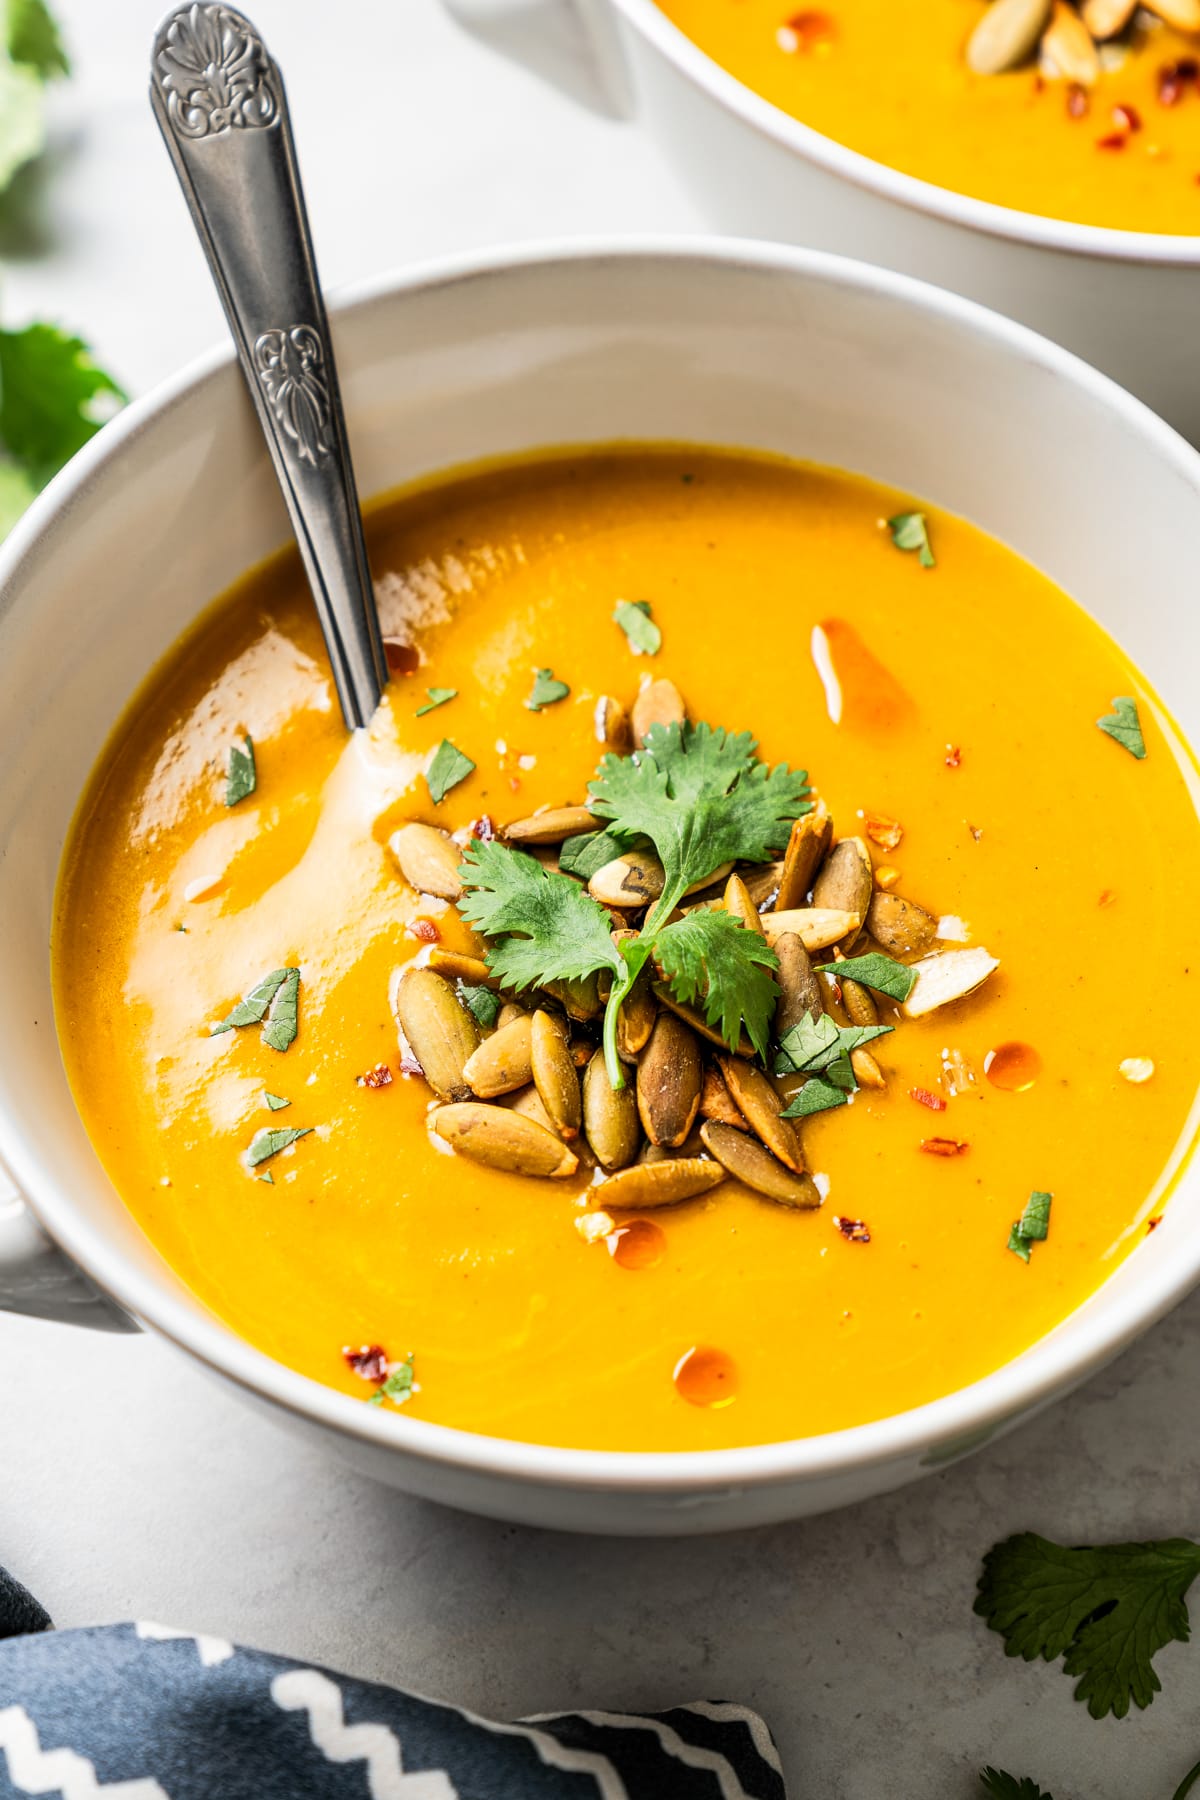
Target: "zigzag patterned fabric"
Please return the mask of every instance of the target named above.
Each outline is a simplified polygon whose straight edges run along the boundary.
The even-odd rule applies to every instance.
[[[699,1702],[646,1716],[580,1711],[506,1723],[483,1720],[459,1709],[280,1657],[146,1623],[52,1632],[32,1623],[0,1644],[0,1800],[34,1795],[73,1800],[787,1800],[772,1736],[757,1715],[733,1703]],[[4,1635],[4,1602],[12,1597],[0,1592],[0,1636]]]

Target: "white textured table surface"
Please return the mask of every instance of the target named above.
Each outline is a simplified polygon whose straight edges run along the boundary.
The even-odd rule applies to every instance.
[[[986,1760],[1035,1776],[1061,1800],[1165,1800],[1200,1748],[1200,1648],[1173,1647],[1158,1659],[1165,1690],[1147,1714],[1122,1723],[1090,1721],[1059,1671],[1010,1663],[970,1610],[979,1556],[998,1537],[1029,1526],[1066,1540],[1200,1532],[1200,1297],[1082,1393],[991,1450],[906,1492],[827,1519],[727,1539],[640,1543],[556,1537],[470,1520],[351,1478],[250,1414],[154,1341],[90,1339],[66,1329],[0,1317],[0,1557],[42,1597],[62,1626],[146,1615],[326,1662],[503,1715],[581,1705],[635,1709],[700,1696],[737,1698],[761,1708],[779,1737],[794,1795],[814,1800],[974,1800],[973,1769]],[[252,9],[286,68],[324,278],[331,287],[397,263],[475,244],[582,231],[695,229],[699,222],[652,148],[631,129],[584,111],[458,33],[432,0],[254,0]],[[3,317],[51,316],[79,329],[137,393],[220,335],[220,320],[144,98],[146,56],[157,0],[60,0],[79,74],[56,98],[56,150],[0,214]]]

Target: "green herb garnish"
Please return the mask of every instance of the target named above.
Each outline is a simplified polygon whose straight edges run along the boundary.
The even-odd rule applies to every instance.
[[[610,969],[616,976],[606,1010],[604,1037],[607,1069],[614,1088],[625,1085],[615,1040],[618,1011],[652,953],[677,997],[686,1003],[701,997],[705,1012],[736,1048],[744,1028],[758,1052],[765,1055],[771,1008],[777,993],[771,972],[777,959],[759,936],[720,912],[697,912],[671,924],[665,923],[686,892],[727,860],[768,861],[786,842],[793,820],[809,808],[807,776],[782,764],[771,770],[757,759],[751,734],[678,723],[652,726],[643,749],[629,757],[605,756],[589,791],[589,806],[620,845],[637,838],[651,843],[664,866],[664,888],[637,937],[614,946],[609,917],[572,879],[545,871],[534,859],[499,844],[472,843],[460,872],[467,890],[458,904],[468,922],[498,941],[488,947],[488,965],[504,984],[518,989]],[[597,853],[585,834],[573,843],[572,867]]]
[[[1144,759],[1147,753],[1136,703],[1130,696],[1118,696],[1113,699],[1114,712],[1097,720],[1098,728],[1112,738],[1137,759]]]
[[[626,635],[631,647],[636,652],[655,656],[661,648],[662,636],[660,628],[652,619],[650,603],[645,601],[630,602],[622,600],[617,602],[613,615],[614,620]]]
[[[835,1085],[822,1075],[808,1078],[781,1116],[791,1118],[805,1117],[847,1104],[852,1091],[858,1090],[855,1082],[849,1091],[839,1085]]]
[[[825,971],[838,979],[846,978],[879,992],[896,1001],[903,1001],[907,998],[917,979],[915,972],[910,968],[881,953],[870,953],[865,955],[846,959],[838,963],[829,965]]]
[[[269,1110],[276,1111],[287,1108],[291,1103],[289,1099],[268,1092],[263,1095]]]
[[[1074,1698],[1086,1702],[1092,1717],[1125,1717],[1131,1705],[1147,1707],[1161,1686],[1151,1660],[1170,1641],[1187,1642],[1190,1632],[1185,1596],[1200,1570],[1200,1545],[1186,1539],[1090,1547],[1064,1547],[1029,1532],[997,1544],[985,1557],[974,1610],[1005,1639],[1006,1653],[1029,1661],[1062,1659],[1065,1674],[1079,1677]]]
[[[805,1016],[781,1038],[775,1065],[776,1074],[801,1073],[808,1078],[782,1114],[788,1118],[803,1117],[844,1104],[858,1088],[850,1058],[852,1051],[894,1030],[892,1026],[841,1027],[824,1013],[815,1021]],[[836,965],[839,972],[850,965]]]
[[[43,0],[6,0],[8,53],[13,62],[30,66],[45,81],[70,74],[70,65],[55,21]]]
[[[414,1384],[414,1365],[412,1355],[391,1370],[381,1385],[369,1399],[369,1404],[382,1405],[386,1399],[397,1405],[402,1405],[411,1398]]]
[[[300,972],[297,967],[285,967],[274,971],[262,978],[250,993],[243,998],[220,1023],[210,1028],[210,1036],[266,1022],[262,1034],[262,1042],[272,1048],[284,1053],[296,1036],[298,1027],[298,995]]]
[[[569,696],[570,690],[568,685],[554,677],[553,671],[548,668],[541,668],[536,671],[532,694],[525,704],[528,710],[539,711],[545,707],[559,702]]]
[[[272,1185],[274,1185],[274,1178],[271,1172],[268,1170],[257,1175],[256,1179],[261,1182]]]
[[[921,566],[926,569],[935,567],[935,558],[930,544],[926,516],[922,511],[896,514],[886,521],[894,547],[905,552],[916,552]]]
[[[560,849],[558,860],[560,869],[587,882],[608,862],[622,855],[631,847],[628,842],[609,831],[596,831],[580,834],[565,840]]]
[[[244,738],[244,748],[236,743],[230,747],[227,775],[225,802],[227,807],[232,807],[253,793],[257,784],[255,752],[251,737],[247,733]]]
[[[252,1168],[274,1156],[310,1132],[313,1128],[263,1128],[256,1133],[245,1153],[248,1166]]]
[[[457,997],[483,1029],[490,1029],[495,1023],[502,1005],[500,996],[486,987],[468,985],[460,981],[456,985]]]
[[[447,793],[474,772],[476,765],[460,751],[447,739],[443,739],[438,746],[426,771],[425,777],[431,798],[435,804],[440,804]]]
[[[1035,1782],[1028,1778],[1019,1779],[1005,1772],[988,1767],[981,1771],[980,1779],[983,1792],[994,1800],[1052,1800],[1051,1796],[1043,1792]]]
[[[427,702],[416,710],[416,717],[420,717],[445,704],[457,696],[458,690],[432,687],[425,690],[429,698]]]
[[[1032,1244],[1047,1239],[1050,1217],[1052,1194],[1044,1191],[1033,1191],[1024,1209],[1021,1218],[1013,1223],[1007,1245],[1008,1249],[1021,1257],[1024,1262],[1029,1263]]]

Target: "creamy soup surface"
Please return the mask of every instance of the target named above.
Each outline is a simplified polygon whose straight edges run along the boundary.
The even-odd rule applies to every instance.
[[[1192,777],[1147,683],[1075,604],[1012,553],[956,518],[925,510],[935,567],[898,548],[882,522],[917,504],[855,478],[756,456],[670,447],[559,454],[451,477],[374,506],[367,528],[387,633],[408,647],[367,741],[347,742],[299,564],[286,555],[250,575],[207,613],[130,707],[85,798],[63,870],[54,946],[58,1022],[68,1074],[97,1152],[139,1225],[191,1289],[242,1336],[282,1362],[367,1403],[391,1368],[412,1372],[383,1404],[398,1414],[512,1438],[601,1449],[701,1449],[826,1433],[924,1403],[1001,1366],[1065,1318],[1154,1227],[1187,1142],[1200,1065],[1189,994],[1200,968],[1194,906],[1200,851]],[[887,1086],[798,1122],[805,1159],[824,1201],[815,1211],[776,1205],[731,1179],[690,1201],[628,1216],[591,1243],[578,1223],[606,1205],[594,1168],[543,1181],[470,1162],[429,1131],[430,1088],[404,1065],[393,1008],[398,978],[414,957],[481,947],[452,905],[409,887],[387,845],[406,820],[458,830],[584,800],[599,757],[594,715],[605,694],[630,704],[648,674],[675,682],[693,720],[755,733],[765,762],[805,768],[840,837],[867,838],[877,881],[942,920],[938,951],[985,945],[1000,966],[975,994],[911,1021],[882,997],[879,1016],[897,1027],[871,1046]],[[212,1031],[269,971],[300,970],[295,1041],[277,1051],[256,1027]],[[1135,699],[1148,754],[1140,761],[1095,725],[1118,694]],[[663,637],[658,655],[637,654],[613,617],[617,601],[647,601]],[[423,771],[444,738],[476,766],[435,806]],[[1014,1252],[1009,1234],[1034,1193],[1053,1195],[1047,1235]],[[251,737],[255,790],[227,806],[230,748]],[[247,1146],[281,1127],[307,1134],[251,1166]],[[570,689],[538,711],[526,705],[539,668]],[[457,695],[418,717],[431,688]]]
[[[966,54],[972,33],[991,8],[980,0],[922,0],[918,8],[898,8],[888,0],[827,0],[822,7],[799,9],[777,0],[657,0],[663,12],[712,59],[754,92],[823,134],[873,159],[943,188],[1018,210],[1054,218],[1139,232],[1198,235],[1200,226],[1200,33],[1175,31],[1148,11],[1135,10],[1118,38],[1094,47],[1095,64],[1086,81],[1071,80],[1033,46],[1017,66],[986,75],[971,69]]]

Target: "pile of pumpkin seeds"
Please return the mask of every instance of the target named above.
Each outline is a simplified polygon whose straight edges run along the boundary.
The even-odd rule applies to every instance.
[[[1200,0],[1077,0],[991,0],[966,44],[966,60],[971,70],[981,75],[997,75],[1035,61],[1043,75],[1088,89],[1098,80],[1104,69],[1119,66],[1129,49],[1157,26],[1164,23],[1184,32],[1200,32]]]
[[[648,963],[620,1013],[617,1049],[631,1077],[619,1091],[610,1084],[599,1036],[610,978],[606,973],[504,996],[486,964],[486,941],[478,938],[470,953],[429,946],[394,986],[394,1008],[410,1074],[417,1066],[433,1093],[429,1128],[453,1151],[496,1169],[545,1178],[569,1178],[590,1167],[598,1207],[640,1211],[694,1198],[731,1177],[766,1199],[791,1208],[816,1209],[823,1198],[808,1171],[798,1124],[782,1113],[807,1078],[768,1073],[746,1040],[731,1048],[698,1010],[675,999]],[[945,948],[937,918],[887,885],[895,871],[874,865],[868,842],[857,835],[837,839],[829,812],[820,798],[793,826],[782,859],[719,870],[715,881],[685,898],[682,908],[721,907],[768,941],[778,958],[774,1041],[805,1019],[864,1026],[923,1016],[976,990],[998,965],[985,948]],[[453,834],[413,821],[392,835],[390,849],[406,881],[419,892],[454,903],[464,892],[458,866],[472,827]],[[634,850],[603,865],[584,886],[610,913],[615,938],[630,934],[663,889],[663,868],[652,852]],[[656,724],[687,719],[685,704],[673,682],[646,682],[630,710],[606,696],[596,706],[597,737],[606,749],[624,755]],[[548,808],[507,825],[499,835],[556,871],[563,842],[600,824],[584,804]],[[839,961],[875,951],[913,966],[916,979],[905,1002],[895,1006],[837,972]],[[860,1088],[883,1089],[887,1078],[869,1049],[852,1050],[852,1068]]]

